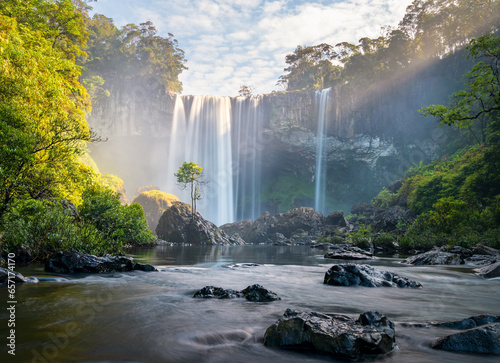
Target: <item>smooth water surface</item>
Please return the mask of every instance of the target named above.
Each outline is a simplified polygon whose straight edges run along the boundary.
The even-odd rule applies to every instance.
[[[155,265],[160,272],[136,272],[99,275],[60,276],[68,279],[50,279],[58,276],[44,273],[42,266],[17,269],[26,276],[49,277],[48,281],[17,287],[16,336],[16,357],[8,356],[2,343],[1,362],[194,362],[333,362],[333,358],[285,350],[267,348],[262,344],[265,330],[289,309],[347,314],[355,317],[363,311],[376,310],[390,318],[396,325],[396,338],[399,349],[390,355],[375,360],[379,362],[498,362],[498,356],[467,355],[434,350],[429,347],[433,340],[452,331],[443,329],[404,327],[401,323],[456,320],[479,314],[500,314],[500,279],[484,280],[473,274],[471,267],[417,267],[400,264],[398,258],[381,258],[368,263],[423,283],[423,289],[336,287],[323,284],[324,274],[332,264],[344,261],[323,259],[325,251],[303,246],[286,247],[269,246],[163,247],[131,251],[131,255],[138,261]],[[196,291],[207,285],[240,290],[252,284],[260,284],[278,294],[283,300],[267,303],[256,303],[240,299],[220,300],[191,298]],[[2,309],[0,332],[5,342],[8,334],[6,309]],[[0,300],[8,301],[6,288],[1,288]],[[245,266],[253,262],[258,266]]]

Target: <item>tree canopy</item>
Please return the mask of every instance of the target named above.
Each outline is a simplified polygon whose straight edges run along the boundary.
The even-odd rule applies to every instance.
[[[441,57],[467,45],[471,40],[486,34],[497,32],[500,28],[500,0],[415,0],[407,9],[404,17],[397,27],[385,27],[381,29],[383,35],[373,39],[366,37],[360,39],[358,45],[347,42],[339,42],[334,45],[324,44],[312,46],[298,46],[293,53],[286,56],[287,67],[278,82],[290,91],[303,89],[314,90],[330,87],[338,83],[373,83],[392,74],[396,74],[431,58]]]

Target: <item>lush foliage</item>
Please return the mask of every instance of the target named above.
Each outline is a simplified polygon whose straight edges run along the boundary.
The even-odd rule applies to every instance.
[[[157,224],[160,218],[168,207],[170,207],[174,202],[178,202],[179,200],[175,195],[159,191],[160,190],[150,190],[141,192],[138,196],[134,198],[133,203],[136,203],[142,206],[150,230],[155,232]]]
[[[304,89],[313,90],[330,87],[336,84],[357,83],[369,84],[383,82],[392,77],[397,77],[399,73],[408,71],[429,59],[443,56],[467,44],[470,40],[499,30],[500,18],[500,1],[496,0],[485,1],[481,0],[415,0],[407,9],[405,16],[396,28],[387,27],[382,29],[384,35],[374,39],[367,37],[360,39],[358,45],[347,42],[340,42],[335,45],[323,44],[312,46],[298,46],[295,52],[286,56],[286,62],[289,66],[283,70],[288,73],[281,76],[279,82],[288,90],[299,90]]]
[[[86,144],[96,139],[88,127],[85,117],[90,108],[90,100],[106,93],[98,64],[112,65],[113,60],[104,54],[90,53],[87,41],[95,41],[96,28],[90,28],[87,1],[55,0],[6,0],[0,2],[0,242],[3,253],[12,251],[21,243],[31,248],[38,259],[44,259],[51,253],[61,249],[71,249],[99,254],[117,253],[124,244],[144,244],[154,240],[139,205],[121,205],[119,195],[107,187],[123,190],[123,182],[114,176],[98,176],[92,168],[92,162],[86,151]],[[173,44],[173,40],[158,37],[151,23],[138,27],[131,25],[117,35],[123,42],[119,52],[125,52],[132,70],[127,75],[152,76],[159,80],[164,90],[175,91],[181,89],[176,80],[183,63],[182,53]],[[80,65],[89,59],[96,61],[85,68],[86,75],[82,78]],[[119,76],[123,69],[109,70]],[[75,204],[81,212],[81,218],[76,214]],[[107,43],[100,38],[102,46]]]
[[[469,246],[479,243],[483,243],[496,247],[500,247],[500,96],[500,36],[487,35],[471,41],[468,48],[470,56],[477,62],[466,76],[466,89],[453,95],[450,106],[434,105],[422,109],[425,114],[438,117],[441,124],[471,131],[480,131],[483,137],[475,139],[479,142],[449,157],[445,157],[426,166],[418,165],[408,171],[402,186],[396,194],[389,194],[384,189],[373,202],[383,205],[405,204],[418,215],[416,222],[410,227],[401,241],[401,247],[427,249],[435,245],[454,244]]]
[[[147,223],[141,206],[134,203],[130,205],[122,205],[120,202],[120,195],[107,188],[97,184],[92,184],[83,192],[83,201],[78,209],[80,216],[83,220],[95,226],[108,242],[119,248],[125,245],[142,245],[151,243],[155,239],[151,232],[147,227]]]
[[[177,41],[170,32],[166,38],[158,35],[153,23],[149,21],[139,24],[128,24],[120,29],[115,26],[113,20],[101,14],[96,14],[91,18],[87,12],[89,7],[81,6],[81,11],[84,16],[85,23],[88,34],[88,40],[85,48],[86,56],[80,57],[79,62],[83,67],[83,77],[97,99],[107,95],[105,86],[115,84],[120,85],[127,84],[144,86],[144,91],[151,92],[163,92],[181,93],[182,85],[178,78],[179,74],[186,69],[184,53],[177,45]]]

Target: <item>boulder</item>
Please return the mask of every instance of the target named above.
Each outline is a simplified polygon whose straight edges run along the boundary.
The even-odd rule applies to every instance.
[[[494,263],[480,268],[475,270],[479,276],[483,277],[484,278],[491,278],[500,277],[500,261],[495,263]]]
[[[324,222],[324,218],[322,214],[309,207],[298,207],[283,213],[279,213],[274,216],[271,221],[271,225],[269,225],[267,233],[282,233],[285,237],[289,238],[299,230],[303,230],[305,233],[322,226]]]
[[[237,234],[246,242],[250,242],[252,235],[252,229],[254,222],[250,219],[246,220],[230,223],[225,224],[219,227],[223,231],[228,235],[233,236],[231,235]]]
[[[260,285],[256,284],[249,286],[241,291],[241,292],[247,300],[252,301],[262,302],[266,302],[278,300],[282,299],[275,293],[266,289]]]
[[[316,353],[327,354],[337,358],[356,360],[362,359],[366,355],[377,355],[390,353],[396,346],[394,324],[384,316],[376,312],[368,312],[360,315],[359,319],[355,320],[347,316],[334,314],[325,314],[314,312],[300,312],[287,309],[283,316],[266,330],[264,341],[265,346],[292,349],[309,350]]]
[[[158,237],[167,241],[181,243],[188,243],[196,245],[207,245],[228,244],[241,243],[230,239],[227,234],[212,223],[204,219],[197,211],[193,211],[190,205],[180,202],[175,202],[168,208],[167,208],[159,220],[156,231]]]
[[[238,298],[245,298],[250,301],[262,302],[266,302],[278,300],[282,300],[279,296],[273,292],[266,289],[260,285],[256,284],[249,286],[242,291],[238,291],[230,289],[226,289],[219,287],[210,286],[206,286],[200,290],[196,292],[193,296],[195,298],[215,298],[219,299]]]
[[[410,257],[400,262],[413,265],[458,265],[466,263],[460,253],[447,252],[440,248],[436,248],[430,251]]]
[[[74,251],[66,251],[53,254],[45,263],[45,271],[57,273],[100,273],[125,272],[134,270],[134,264],[131,258],[123,256],[99,257]]]
[[[388,232],[396,230],[401,222],[408,224],[414,223],[416,217],[414,213],[410,210],[399,206],[393,206],[383,211],[376,214],[372,222],[374,232],[385,231],[383,232]]]
[[[175,202],[179,202],[179,199],[175,195],[162,192],[158,190],[147,190],[142,192],[137,196],[133,199],[132,203],[136,203],[142,206],[146,219],[148,223],[148,228],[153,232],[155,232],[156,227],[160,218],[166,209],[171,206]]]
[[[345,245],[332,245],[330,248],[334,250],[325,254],[323,258],[334,259],[357,260],[373,259],[373,255],[369,252],[362,249],[358,247]]]
[[[326,225],[330,225],[342,227],[347,227],[348,223],[344,216],[342,211],[338,211],[330,214],[325,218],[324,224]]]
[[[30,247],[25,245],[26,244],[19,243],[21,244],[16,245],[13,252],[14,252],[15,256],[14,260],[16,261],[16,265],[25,265],[29,264],[35,260],[36,256],[34,256],[32,251]]]
[[[365,264],[361,265],[355,264],[337,264],[339,265],[334,265],[325,273],[324,284],[339,286],[355,286],[378,287],[385,287],[418,288],[423,286],[419,283],[408,279],[391,272],[379,270]]]
[[[9,284],[9,277],[10,275],[10,280],[14,282],[15,284],[30,283],[34,283],[38,282],[38,279],[34,277],[26,277],[21,274],[21,273],[4,268],[0,267],[0,286]]]
[[[457,333],[442,337],[437,340],[432,344],[432,348],[456,352],[480,353],[485,354],[500,354],[500,323],[492,323]]]

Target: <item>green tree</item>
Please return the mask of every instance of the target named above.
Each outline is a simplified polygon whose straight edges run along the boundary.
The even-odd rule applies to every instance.
[[[177,173],[174,173],[181,188],[182,189],[186,189],[189,185],[190,189],[190,193],[192,212],[192,217],[194,217],[194,212],[196,209],[196,201],[201,199],[200,186],[206,182],[202,179],[203,175],[203,168],[193,162],[184,162],[179,169]]]
[[[332,61],[337,55],[330,45],[324,43],[319,45],[306,47],[298,46],[294,52],[286,56],[286,62],[290,66],[284,69],[288,74],[281,76],[278,83],[284,85],[288,91],[297,90],[317,90],[327,88],[333,85],[340,75],[340,67],[333,65]]]
[[[469,56],[478,61],[473,67],[471,71],[466,74],[466,89],[455,93],[452,97],[452,102],[450,106],[438,105],[432,105],[421,109],[425,116],[430,116],[439,117],[440,123],[451,126],[454,125],[462,129],[468,129],[472,134],[478,143],[482,143],[486,141],[486,127],[489,122],[498,118],[500,110],[500,36],[489,34],[472,40],[467,48],[469,52]],[[475,123],[479,123],[479,130],[481,137],[477,136],[473,126]]]
[[[33,30],[11,18],[0,15],[0,167],[0,215],[4,213],[13,198],[35,198],[55,196],[78,202],[80,188],[78,186],[88,175],[89,170],[77,161],[78,155],[84,151],[86,142],[93,140],[85,119],[85,112],[90,109],[87,92],[78,81],[79,69],[74,63],[63,56],[64,52],[53,47],[53,42],[45,38],[44,32]]]

